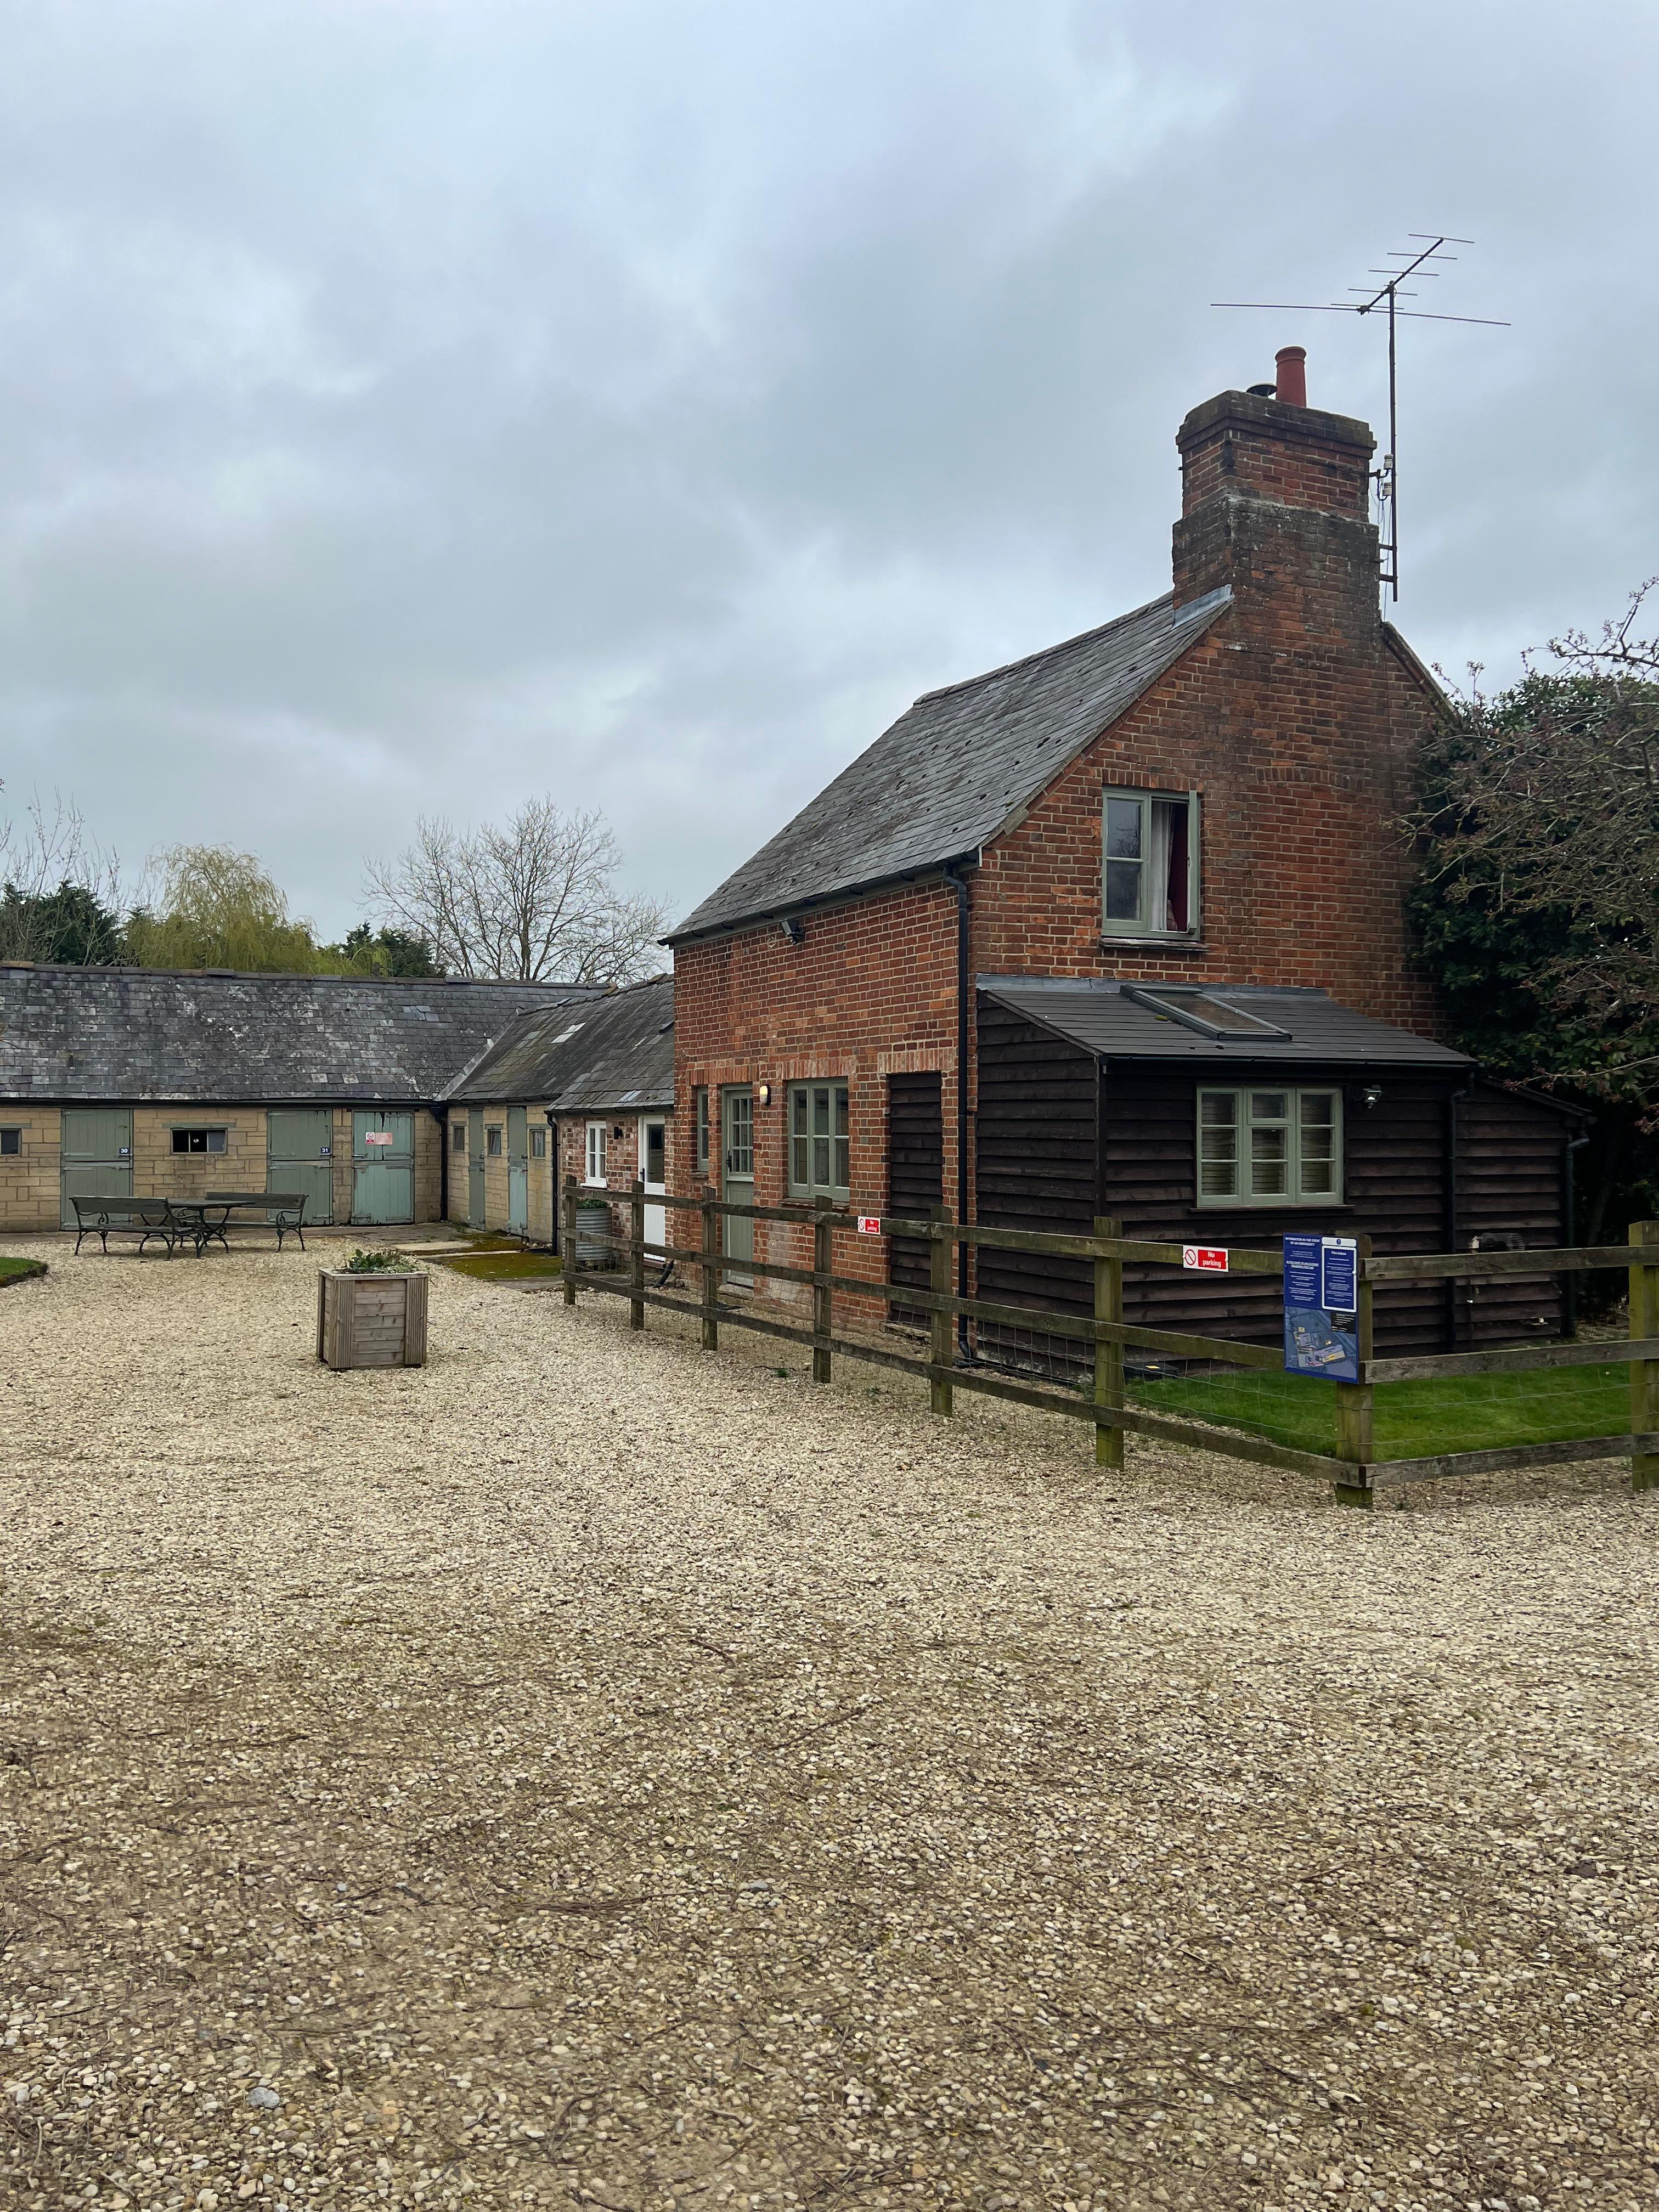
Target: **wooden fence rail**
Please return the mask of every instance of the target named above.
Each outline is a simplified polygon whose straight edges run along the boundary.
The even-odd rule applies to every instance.
[[[722,1323],[811,1347],[813,1382],[829,1382],[837,1353],[927,1379],[933,1412],[948,1418],[961,1389],[1091,1423],[1098,1464],[1121,1465],[1124,1434],[1133,1433],[1331,1480],[1339,1502],[1370,1507],[1377,1489],[1425,1479],[1608,1457],[1631,1458],[1633,1489],[1659,1488],[1659,1221],[1633,1224],[1627,1245],[1520,1252],[1372,1255],[1368,1237],[1357,1239],[1358,1381],[1336,1383],[1335,1452],[1313,1453],[1245,1433],[1146,1412],[1125,1403],[1125,1347],[1249,1370],[1282,1370],[1282,1348],[1123,1321],[1124,1265],[1183,1266],[1182,1246],[1123,1237],[1118,1221],[1098,1217],[1091,1237],[1052,1235],[957,1224],[943,1206],[927,1219],[880,1218],[879,1235],[926,1240],[931,1255],[928,1290],[839,1273],[833,1266],[833,1233],[861,1231],[871,1218],[827,1205],[773,1206],[647,1192],[637,1179],[626,1196],[628,1234],[583,1231],[582,1241],[617,1253],[624,1264],[612,1272],[580,1265],[576,1213],[584,1187],[569,1178],[562,1194],[563,1297],[573,1306],[582,1287],[628,1299],[631,1329],[643,1329],[649,1305],[699,1317],[703,1349],[717,1349]],[[1545,1274],[1622,1266],[1630,1268],[1630,1338],[1618,1342],[1528,1346],[1508,1350],[1378,1359],[1373,1354],[1373,1287],[1378,1282]],[[1629,1363],[1630,1426],[1616,1434],[1392,1460],[1376,1456],[1374,1389],[1395,1382],[1554,1370]],[[1092,1262],[1094,1291],[1091,1316],[966,1297],[953,1292],[953,1250],[963,1243]],[[960,1362],[952,1326],[960,1319],[1061,1338],[1092,1348],[1093,1388],[1088,1399]],[[836,1292],[928,1316],[927,1356],[836,1333],[832,1302]],[[813,1266],[805,1267],[726,1253],[722,1224],[728,1219],[784,1223],[812,1232]],[[783,1321],[720,1295],[727,1276],[811,1286],[811,1326]],[[695,1247],[645,1238],[647,1205],[701,1216],[701,1237]],[[647,1283],[647,1271],[684,1264],[699,1271],[698,1304]],[[1280,1253],[1231,1249],[1228,1272],[1282,1276]]]

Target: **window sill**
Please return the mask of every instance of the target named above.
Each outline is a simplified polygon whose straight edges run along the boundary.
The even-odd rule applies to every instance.
[[[1155,935],[1109,936],[1102,934],[1098,941],[1103,950],[1119,951],[1133,951],[1171,957],[1204,957],[1209,949],[1206,944],[1198,939]]]
[[[1211,1201],[1194,1205],[1188,1209],[1189,1217],[1201,1221],[1231,1214],[1259,1215],[1275,1212],[1338,1214],[1355,1212],[1352,1203],[1331,1200],[1249,1199]]]

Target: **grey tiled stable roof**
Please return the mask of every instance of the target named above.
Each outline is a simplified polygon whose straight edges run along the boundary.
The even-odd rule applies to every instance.
[[[925,695],[670,934],[677,941],[931,868],[978,851],[1079,751],[1128,708],[1220,614],[1231,596],[1224,588],[1176,611],[1169,594],[1103,627],[980,677]]]
[[[568,1111],[670,1108],[673,1098],[673,987],[672,978],[663,977],[577,1006],[526,1014],[474,1065],[463,1072],[447,1094],[451,1104],[527,1102]]]
[[[1204,987],[1204,997],[1233,1006],[1288,1034],[1279,1039],[1260,1032],[1221,1039],[1206,1036],[1149,1006],[1128,991],[1157,993],[1155,983],[1126,987],[1114,981],[980,976],[977,988],[985,996],[1062,1036],[1092,1054],[1125,1060],[1187,1060],[1205,1070],[1243,1066],[1400,1066],[1454,1073],[1474,1066],[1468,1057],[1433,1042],[1352,1012],[1320,990],[1219,985]]]
[[[583,1004],[601,994],[583,987],[512,983],[390,981],[42,965],[0,968],[0,1099],[46,1101],[264,1103],[436,1101],[456,1076],[529,1007]]]

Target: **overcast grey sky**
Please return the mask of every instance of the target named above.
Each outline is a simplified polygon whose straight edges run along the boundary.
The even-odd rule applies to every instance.
[[[1307,344],[1311,404],[1383,420],[1381,330],[1346,317],[1214,313],[1212,299],[1335,300],[1408,232],[1443,227],[1478,241],[1425,306],[1513,319],[1512,330],[1404,326],[1401,626],[1426,658],[1506,669],[1520,644],[1611,611],[1658,562],[1652,251],[1658,15],[1628,6],[1048,0],[0,0],[0,770],[14,802],[36,783],[72,794],[131,866],[165,841],[229,841],[263,854],[301,911],[332,934],[357,914],[363,854],[397,848],[422,811],[482,819],[543,788],[611,817],[635,887],[684,912],[922,690],[1085,629],[1166,588],[1178,419],[1212,392],[1269,376],[1278,343]]]

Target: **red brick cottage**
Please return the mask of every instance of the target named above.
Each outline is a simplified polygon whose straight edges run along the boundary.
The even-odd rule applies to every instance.
[[[1480,1084],[1468,1061],[1435,1041],[1432,994],[1410,965],[1403,896],[1411,860],[1399,834],[1414,746],[1438,706],[1432,680],[1378,610],[1378,540],[1368,511],[1373,438],[1364,423],[1275,397],[1226,392],[1191,412],[1178,434],[1183,491],[1170,594],[1078,638],[922,698],[676,929],[676,1187],[711,1180],[766,1204],[830,1193],[882,1211],[913,1211],[947,1197],[969,1217],[1012,1226],[1085,1227],[1097,1212],[1170,1240],[1267,1245],[1291,1228],[1370,1232],[1382,1249],[1433,1249],[1495,1230],[1540,1245],[1562,1237],[1568,1120],[1547,1104]],[[1378,1308],[1378,1342],[1421,1349],[1560,1321],[1554,1285],[1536,1280],[1475,1314],[1440,1291]],[[1142,1288],[1162,1319],[1182,1310],[1249,1323],[1252,1278]],[[981,1285],[995,1297],[1071,1305],[1084,1291],[1063,1265],[1025,1279],[986,1262]],[[795,1257],[793,1230],[771,1230],[772,1255]]]

